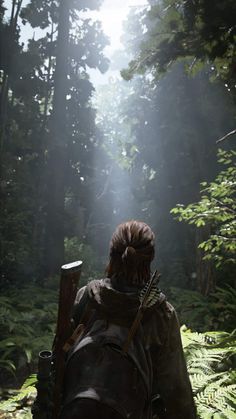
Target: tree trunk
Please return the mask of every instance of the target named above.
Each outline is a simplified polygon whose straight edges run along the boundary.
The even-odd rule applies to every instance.
[[[201,242],[205,241],[210,235],[209,228],[196,228],[196,264],[197,282],[197,286],[198,290],[201,294],[206,296],[210,293],[215,290],[215,276],[213,271],[212,262],[208,260],[203,260],[203,253],[202,249],[199,249],[198,246]]]
[[[11,76],[12,63],[12,59],[11,55],[9,61],[7,64],[8,68],[8,72],[4,70],[3,78],[0,95],[0,179],[2,179],[3,173],[3,169],[2,167],[4,159],[4,145],[6,137],[6,128],[8,116],[8,108],[9,104],[8,99],[9,87],[9,83]],[[10,19],[9,28],[10,38],[13,42],[16,32],[19,14],[21,9],[23,0],[13,0],[12,2],[11,15]]]
[[[51,97],[52,90],[51,86],[50,81],[52,75],[53,67],[52,59],[52,55],[51,52],[48,58],[48,63],[46,79],[46,89],[44,106],[43,115],[43,120],[41,129],[42,135],[44,135],[48,120],[48,114],[49,100]],[[50,41],[52,44],[54,37],[54,25],[52,21],[51,24],[51,28]]]
[[[66,133],[67,121],[67,111],[66,101],[67,87],[68,61],[69,29],[69,2],[61,0],[59,6],[59,14],[58,33],[54,90],[52,120],[50,126],[50,137],[48,167],[48,180],[47,184],[48,190],[47,220],[46,243],[46,253],[45,257],[46,267],[46,275],[52,275],[59,272],[60,265],[64,262],[64,210],[65,188],[65,174],[67,162],[66,155],[66,149],[67,137]]]

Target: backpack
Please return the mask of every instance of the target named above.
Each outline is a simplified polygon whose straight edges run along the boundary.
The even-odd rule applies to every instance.
[[[121,324],[117,319],[107,318],[100,315],[91,307],[88,307],[89,316],[84,333],[78,340],[71,349],[68,354],[64,382],[64,398],[63,409],[65,409],[76,399],[83,398],[96,400],[110,407],[120,414],[123,419],[147,419],[151,417],[151,401],[152,367],[151,359],[149,351],[145,348],[143,326],[141,322],[138,328],[137,332],[132,340],[126,353],[123,352],[123,346],[127,339],[131,324]]]

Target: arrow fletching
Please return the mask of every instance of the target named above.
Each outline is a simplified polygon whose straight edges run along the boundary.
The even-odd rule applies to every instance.
[[[157,274],[157,269],[150,279],[141,291],[139,295],[140,306],[139,307],[135,318],[129,331],[128,336],[123,347],[122,352],[125,354],[128,350],[131,342],[138,328],[144,313],[145,309],[150,307],[154,305],[158,300],[160,295],[160,291],[158,287],[159,279],[161,274]]]
[[[150,307],[154,305],[158,300],[160,296],[160,290],[158,287],[159,280],[160,278],[160,274],[157,274],[157,269],[153,274],[151,278],[144,287],[141,291],[139,296],[140,304],[140,308],[145,309]]]

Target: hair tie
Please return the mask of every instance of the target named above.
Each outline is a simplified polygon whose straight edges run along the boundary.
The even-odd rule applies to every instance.
[[[134,247],[130,246],[127,246],[125,250],[122,255],[122,259],[123,261],[128,260],[131,256],[131,258],[136,255],[136,251]]]

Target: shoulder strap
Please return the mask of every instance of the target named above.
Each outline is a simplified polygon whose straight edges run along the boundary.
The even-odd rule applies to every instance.
[[[82,318],[85,311],[86,306],[89,300],[88,291],[87,286],[86,286],[83,294],[79,302],[80,303],[75,304],[72,310],[72,314],[71,316],[74,322],[75,326],[76,326],[80,323],[82,323]]]
[[[158,300],[160,295],[160,291],[157,285],[159,281],[160,275],[161,274],[157,274],[157,269],[152,275],[151,279],[149,280],[141,291],[139,295],[140,305],[136,315],[129,331],[129,333],[125,343],[123,347],[123,354],[127,353],[132,340],[139,326],[143,316],[144,312],[149,308],[156,304]]]
[[[72,316],[75,321],[77,325],[71,336],[70,336],[63,347],[64,352],[68,352],[75,343],[82,335],[84,333],[85,327],[89,320],[92,309],[88,296],[88,292],[87,287],[86,287],[85,291],[79,303],[75,308],[74,312]]]

